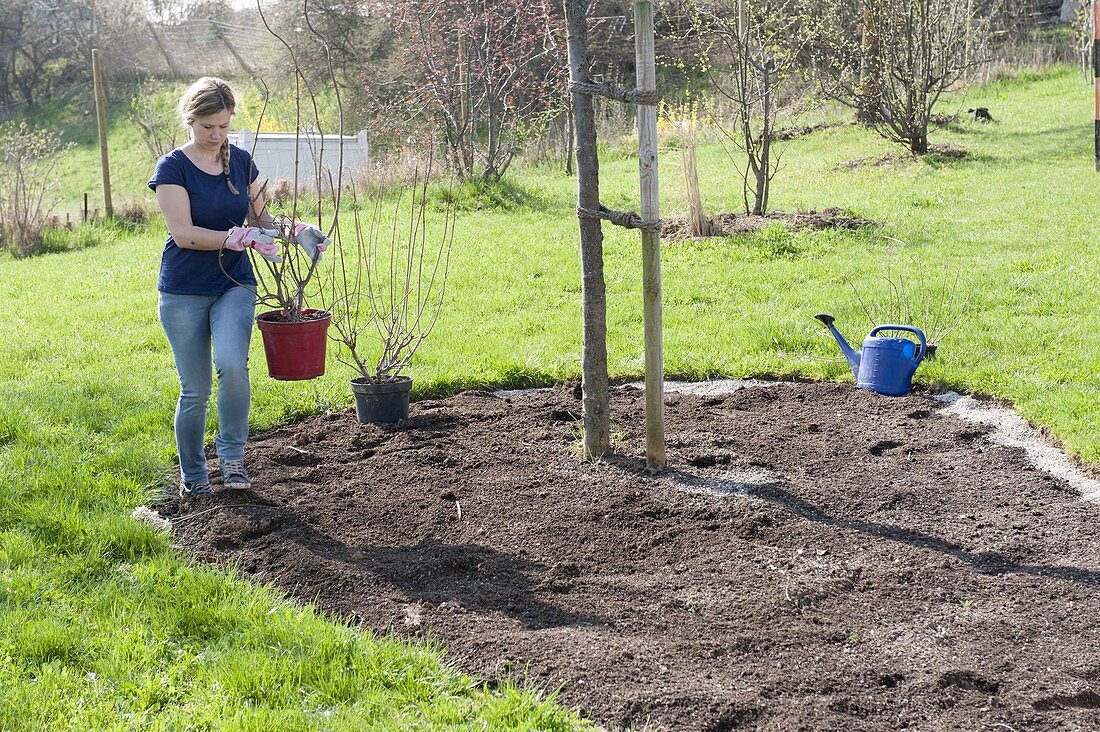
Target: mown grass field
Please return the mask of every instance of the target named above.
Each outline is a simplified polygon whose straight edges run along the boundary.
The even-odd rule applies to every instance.
[[[144,232],[102,228],[103,244],[81,251],[0,262],[0,294],[8,313],[0,354],[0,729],[570,729],[584,724],[537,691],[482,687],[448,667],[441,649],[416,647],[359,632],[280,599],[275,591],[199,566],[172,551],[168,536],[130,520],[129,513],[175,480],[171,421],[177,390],[170,352],[155,316],[155,279],[164,230],[159,224]],[[920,366],[918,383],[1002,396],[1092,464],[1100,459],[1100,336],[1097,332],[1100,219],[1092,199],[1099,180],[1092,166],[1091,90],[1077,72],[1060,68],[991,84],[946,102],[944,113],[988,105],[996,124],[961,123],[935,133],[933,141],[965,147],[971,157],[848,167],[839,164],[897,151],[870,132],[846,126],[792,141],[774,185],[773,209],[792,210],[838,206],[885,223],[882,232],[788,232],[775,225],[753,236],[665,245],[663,256],[666,368],[669,376],[788,376],[852,380],[846,364],[813,313],[828,310],[854,343],[870,328],[845,277],[869,300],[885,295],[884,265],[913,281],[923,271],[931,281],[957,275],[971,296],[959,328],[942,343],[939,359]],[[512,206],[461,212],[444,315],[413,366],[417,395],[439,395],[470,387],[535,385],[580,376],[580,287],[573,180],[546,165],[517,171],[512,180],[524,196]],[[638,235],[605,226],[610,366],[615,377],[637,376],[643,371]],[[349,406],[348,370],[330,359],[330,373],[314,382],[289,384],[266,379],[258,335],[253,347],[254,431],[306,413]],[[718,145],[701,150],[702,190],[710,209],[737,210],[740,198],[736,175]],[[604,203],[614,208],[636,208],[636,162],[610,153],[602,164]],[[662,166],[664,212],[672,216],[685,210],[678,158],[667,153]],[[146,181],[149,172],[136,161],[112,174]]]

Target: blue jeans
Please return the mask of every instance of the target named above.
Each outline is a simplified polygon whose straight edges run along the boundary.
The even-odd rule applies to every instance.
[[[211,346],[213,341],[213,361],[218,377],[217,413],[219,431],[215,441],[216,454],[222,459],[243,459],[248,430],[250,395],[248,356],[254,318],[255,298],[252,292],[242,287],[234,287],[218,297],[159,293],[158,315],[172,349],[181,387],[175,418],[175,433],[183,480],[187,482],[207,482],[208,472],[204,449],[206,411],[212,387]]]

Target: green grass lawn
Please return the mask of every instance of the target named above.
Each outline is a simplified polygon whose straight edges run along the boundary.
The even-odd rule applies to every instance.
[[[164,228],[138,233],[110,230],[106,243],[81,251],[0,262],[0,297],[9,311],[0,354],[0,729],[569,729],[584,725],[540,692],[504,686],[488,690],[449,668],[440,649],[408,645],[343,626],[234,575],[197,566],[171,549],[168,536],[130,520],[129,513],[175,480],[171,422],[177,388],[170,352],[155,315],[155,281]],[[847,168],[838,164],[897,151],[871,133],[846,126],[792,141],[774,184],[773,209],[840,207],[884,223],[883,234],[825,232],[793,234],[774,226],[754,236],[665,245],[663,256],[666,367],[670,376],[791,376],[852,380],[846,364],[814,313],[828,310],[855,343],[870,327],[846,278],[870,301],[885,296],[884,265],[912,280],[957,274],[971,297],[959,328],[942,343],[939,359],[919,367],[918,383],[1002,396],[1089,462],[1100,460],[1100,338],[1091,320],[1099,312],[1100,222],[1091,200],[1099,179],[1092,166],[1091,91],[1075,71],[1064,69],[996,83],[949,101],[942,112],[987,105],[999,122],[986,126],[964,121],[932,138],[966,148],[972,156]],[[573,180],[545,166],[518,171],[514,177],[528,201],[505,210],[464,211],[459,218],[445,313],[414,363],[415,392],[423,397],[484,385],[534,385],[580,376],[580,287]],[[606,241],[610,369],[616,377],[638,376],[643,370],[638,234],[608,227]],[[266,379],[258,335],[253,350],[255,431],[319,409],[349,406],[348,370],[331,359],[328,375],[304,384]],[[710,209],[736,210],[740,198],[736,174],[719,146],[701,150],[702,188]],[[637,163],[611,156],[602,163],[604,203],[614,208],[637,208]],[[662,158],[664,215],[684,213],[678,156]],[[136,163],[113,176],[140,191],[150,171]]]

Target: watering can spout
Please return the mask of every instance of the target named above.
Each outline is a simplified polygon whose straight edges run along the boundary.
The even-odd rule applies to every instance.
[[[846,358],[857,380],[859,375],[860,361],[860,353],[854,351],[834,325],[834,317],[828,314],[823,313],[813,316],[822,322],[829,329]]]

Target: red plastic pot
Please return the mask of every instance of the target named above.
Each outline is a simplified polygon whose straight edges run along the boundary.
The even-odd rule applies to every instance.
[[[331,321],[331,312],[306,308],[302,312],[303,320],[295,322],[286,322],[284,311],[270,311],[257,315],[257,324],[262,336],[269,375],[276,380],[306,380],[324,375],[327,346],[327,331]]]

